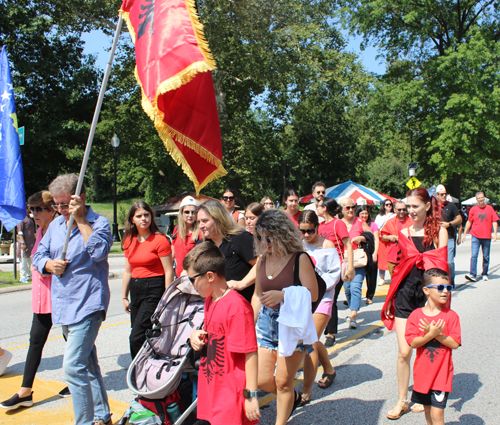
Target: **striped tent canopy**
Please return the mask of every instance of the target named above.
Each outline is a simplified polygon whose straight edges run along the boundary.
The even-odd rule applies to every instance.
[[[388,198],[396,203],[396,199],[381,193],[373,189],[368,188],[352,181],[348,181],[343,183],[336,185],[326,189],[326,196],[335,198],[338,202],[340,198],[347,196],[354,200],[355,203],[359,205],[379,205],[384,199]]]

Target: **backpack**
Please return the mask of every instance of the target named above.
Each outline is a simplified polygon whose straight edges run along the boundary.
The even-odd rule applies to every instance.
[[[302,251],[297,253],[295,260],[294,273],[294,286],[302,286],[299,276],[299,265],[300,257],[303,253],[308,257],[313,267],[317,282],[318,286],[318,297],[316,301],[312,302],[312,313],[315,312],[324,295],[326,291],[326,284],[323,278],[317,273],[314,265],[309,255]]]
[[[176,403],[180,405],[180,396],[177,390],[165,398],[161,399],[148,399],[141,396],[137,398],[138,402],[145,408],[156,414],[160,419],[163,425],[173,425],[174,421],[170,417],[167,411],[167,407],[172,404]]]

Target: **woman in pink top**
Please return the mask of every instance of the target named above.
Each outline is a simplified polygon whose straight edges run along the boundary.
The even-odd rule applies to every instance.
[[[29,407],[33,405],[32,392],[32,388],[37,369],[41,360],[43,348],[46,342],[52,326],[51,313],[51,276],[42,275],[32,266],[32,303],[33,319],[30,334],[30,344],[25,364],[22,386],[20,390],[11,398],[2,402],[0,407],[7,410],[11,410],[21,407]],[[53,208],[54,204],[53,198],[50,192],[46,191],[42,191],[36,193],[28,199],[29,208],[33,214],[35,223],[39,226],[36,232],[36,240],[32,252],[34,254],[47,229],[57,213]]]
[[[357,246],[362,242],[366,242],[366,238],[360,235],[364,232],[371,232],[368,224],[355,215],[355,205],[353,200],[348,197],[344,197],[339,200],[339,203],[342,207],[342,212],[343,216],[342,220],[346,226],[352,243],[353,251],[361,247]],[[359,267],[355,269],[355,277],[349,282],[344,282],[344,289],[348,304],[351,311],[350,315],[346,319],[350,328],[357,329],[357,313],[360,308],[362,292],[362,285],[366,275],[366,267]]]

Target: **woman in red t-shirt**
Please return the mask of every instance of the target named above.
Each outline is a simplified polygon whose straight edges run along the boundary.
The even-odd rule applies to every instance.
[[[284,202],[285,208],[283,211],[292,221],[298,228],[298,218],[300,211],[296,208],[298,207],[299,195],[296,190],[292,188],[288,188],[284,195]]]
[[[154,214],[150,206],[143,201],[135,201],[127,216],[125,232],[122,242],[122,249],[125,254],[125,270],[123,276],[123,282],[122,297],[125,311],[131,315],[131,322],[132,330],[130,336],[130,347],[132,358],[136,356],[145,341],[145,332],[152,327],[150,319],[156,308],[166,288],[174,279],[172,252],[169,240],[160,231],[154,219]],[[130,302],[128,297],[130,292]]]
[[[317,208],[318,216],[323,218],[324,222],[319,224],[318,235],[332,241],[337,249],[341,262],[346,256],[348,261],[347,273],[341,275],[341,279],[335,288],[331,317],[325,331],[326,338],[325,343],[325,347],[332,347],[335,343],[335,334],[338,333],[338,313],[337,302],[339,294],[344,282],[351,281],[355,275],[353,264],[353,253],[352,246],[348,231],[344,222],[336,217],[342,209],[333,198],[327,197],[318,203]]]
[[[183,261],[188,252],[192,250],[200,237],[199,225],[196,216],[196,212],[198,205],[195,199],[191,196],[186,196],[181,203],[178,215],[178,224],[175,228],[173,234],[173,240],[172,244],[173,256],[175,260],[175,273],[178,278],[183,271]]]

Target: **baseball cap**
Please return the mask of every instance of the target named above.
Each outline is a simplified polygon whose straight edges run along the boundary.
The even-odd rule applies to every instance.
[[[186,206],[190,206],[192,205],[197,207],[198,205],[197,201],[191,196],[186,196],[182,201],[180,205],[179,209],[181,209]]]
[[[436,187],[436,193],[446,193],[446,189],[444,185],[441,184]]]

